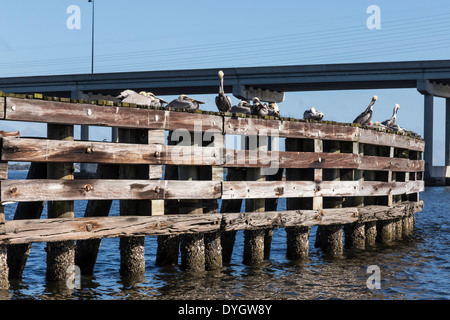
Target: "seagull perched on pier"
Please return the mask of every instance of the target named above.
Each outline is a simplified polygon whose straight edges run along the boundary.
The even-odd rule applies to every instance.
[[[276,102],[270,102],[268,108],[268,114],[273,116],[280,117],[280,113],[279,108]]]
[[[354,123],[358,123],[364,125],[370,125],[371,123],[373,111],[373,106],[376,100],[377,100],[377,96],[375,94],[372,99],[370,103],[365,110],[365,111],[358,115],[353,122]]]
[[[258,97],[254,97],[252,100],[253,103],[251,107],[251,114],[263,117],[267,115],[268,115],[268,109],[267,105],[262,103]]]
[[[247,101],[243,100],[238,104],[230,108],[229,112],[235,113],[250,114],[251,112],[251,106]]]
[[[309,108],[311,109],[305,111],[303,115],[303,119],[321,120],[323,120],[322,119],[324,115],[322,112],[318,111],[313,107]]]
[[[171,101],[167,106],[168,107],[178,109],[197,109],[199,108],[199,104],[204,104],[206,103],[192,98],[191,98],[184,94],[183,94],[178,97],[178,98]]]
[[[120,98],[122,102],[133,103],[139,105],[155,107],[161,107],[164,105],[162,104],[167,104],[168,102],[160,98],[155,96],[153,93],[149,92],[142,91],[139,93],[129,89],[122,91],[117,97],[119,100]]]
[[[397,112],[400,107],[398,104],[395,104],[393,111],[393,114],[391,118],[384,121],[381,123],[387,127],[391,127],[395,124]]]
[[[231,109],[232,104],[231,100],[229,96],[225,95],[224,90],[224,84],[223,80],[224,74],[222,70],[221,69],[218,73],[219,79],[220,80],[219,93],[217,97],[216,95],[215,101],[217,108],[222,112],[227,112]]]

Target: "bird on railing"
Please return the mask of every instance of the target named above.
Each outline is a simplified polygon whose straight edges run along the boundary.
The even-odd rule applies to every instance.
[[[218,73],[219,79],[220,80],[219,93],[217,97],[216,95],[215,101],[217,108],[222,112],[227,112],[231,109],[232,104],[231,100],[229,96],[225,95],[224,90],[224,81],[223,83],[224,74],[222,70],[221,69]]]
[[[354,123],[358,123],[364,125],[371,125],[372,116],[373,112],[373,106],[376,100],[377,100],[377,96],[375,94],[372,99],[370,103],[365,110],[365,111],[358,115],[353,122]]]
[[[139,93],[129,89],[128,89],[121,92],[117,97],[119,99],[123,102],[129,103],[133,103],[139,105],[155,107],[161,107],[169,102],[162,99],[163,98],[156,97],[153,93],[149,92],[142,91]]]
[[[268,115],[279,117],[280,117],[280,113],[279,108],[276,102],[270,102],[268,108]]]
[[[171,101],[166,107],[177,109],[197,109],[199,108],[199,104],[204,104],[206,103],[192,98],[191,98],[184,94],[183,94],[178,97],[178,98]]]
[[[393,111],[393,114],[391,118],[386,120],[380,123],[387,127],[391,127],[395,124],[397,113],[397,112],[400,107],[398,104],[395,104]]]
[[[241,101],[240,101],[238,105],[232,106],[229,112],[234,113],[250,114],[251,112],[251,106],[247,101],[243,100]]]
[[[254,97],[252,100],[253,103],[251,107],[251,114],[263,117],[267,115],[268,115],[268,108],[266,104],[262,103],[258,97]]]
[[[303,115],[303,119],[321,120],[322,120],[324,115],[322,112],[318,111],[313,107],[309,108],[311,109],[305,111]]]

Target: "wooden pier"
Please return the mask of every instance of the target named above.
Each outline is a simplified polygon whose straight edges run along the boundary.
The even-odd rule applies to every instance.
[[[39,122],[48,124],[47,139],[22,137],[19,132],[0,132],[0,287],[8,288],[8,278],[21,278],[31,244],[35,242],[47,242],[47,280],[66,280],[71,266],[78,265],[84,274],[92,274],[102,238],[120,237],[120,274],[124,277],[135,276],[145,272],[144,241],[146,236],[158,236],[157,265],[176,264],[181,256],[181,267],[185,270],[211,270],[221,268],[231,260],[236,231],[245,229],[245,238],[243,264],[256,265],[269,257],[272,228],[286,228],[287,258],[300,259],[308,256],[310,226],[318,226],[315,245],[331,256],[341,255],[346,248],[364,249],[379,242],[387,243],[411,233],[414,215],[424,207],[418,193],[424,189],[422,155],[425,144],[421,138],[409,132],[399,133],[344,123],[307,121],[290,118],[259,117],[197,110],[191,112],[161,108],[145,108],[131,104],[100,100],[90,101],[32,95],[1,94],[0,99],[0,120]],[[118,142],[74,141],[73,125],[86,125],[118,127]],[[7,180],[8,161],[32,163],[26,180]],[[73,163],[98,163],[96,177],[92,179],[78,178],[74,174]],[[73,202],[86,199],[88,203],[83,218],[75,218]],[[19,203],[13,220],[5,220],[3,206],[15,202]],[[120,216],[108,216],[112,200],[120,200]],[[237,137],[243,141],[241,150],[230,148],[227,137]],[[279,198],[287,198],[287,210],[276,208]],[[48,219],[40,219],[44,202],[48,202]],[[240,211],[245,200],[245,212]]]

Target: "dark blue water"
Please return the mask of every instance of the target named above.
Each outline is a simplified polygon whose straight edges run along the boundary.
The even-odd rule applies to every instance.
[[[326,260],[319,249],[314,248],[316,227],[311,228],[309,260],[295,262],[287,260],[285,256],[286,245],[284,229],[275,229],[272,243],[270,259],[259,267],[247,267],[242,264],[243,248],[243,232],[238,232],[231,264],[219,271],[190,273],[182,271],[177,267],[162,268],[155,266],[156,248],[156,237],[146,237],[146,258],[147,264],[145,278],[135,279],[134,283],[122,281],[119,275],[119,238],[103,239],[93,277],[82,276],[80,289],[70,290],[60,283],[50,283],[45,281],[46,260],[45,243],[37,243],[33,244],[24,274],[23,280],[11,280],[10,290],[0,291],[1,299],[191,299],[328,299],[450,299],[450,293],[450,235],[449,217],[450,209],[450,187],[434,187],[425,189],[420,196],[425,202],[424,210],[416,215],[416,221],[413,235],[388,246],[381,246],[365,251],[346,251],[341,259]],[[367,280],[370,275],[366,271],[371,264],[380,267],[381,289],[368,289]],[[75,201],[75,216],[83,217],[86,201]],[[6,219],[13,219],[15,205],[6,205]],[[26,172],[10,172],[10,179],[22,179],[26,177]],[[118,202],[114,202],[110,215],[119,215]],[[286,205],[282,200],[280,207]],[[42,218],[46,217],[45,210]]]

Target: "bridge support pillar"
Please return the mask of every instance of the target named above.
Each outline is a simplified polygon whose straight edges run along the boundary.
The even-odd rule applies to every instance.
[[[431,177],[431,173],[433,154],[433,96],[428,94],[424,94],[424,131],[425,149],[424,153],[425,167],[425,180],[429,180]]]

